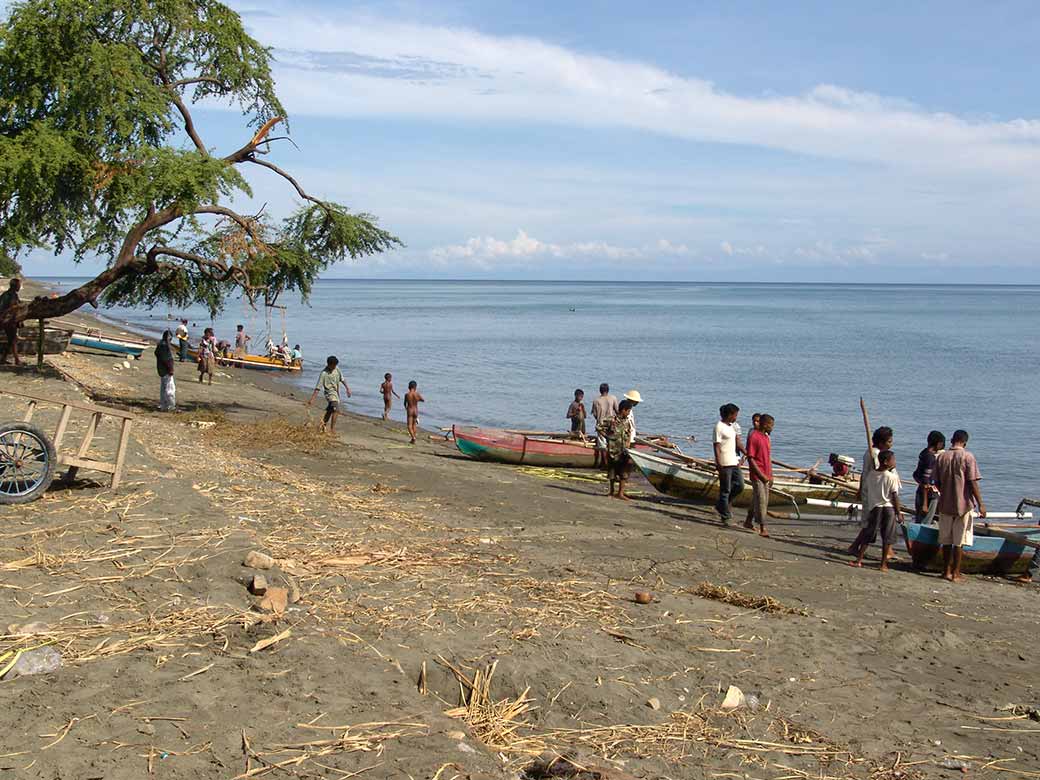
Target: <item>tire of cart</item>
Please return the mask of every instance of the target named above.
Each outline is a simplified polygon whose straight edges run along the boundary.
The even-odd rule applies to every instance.
[[[39,498],[49,487],[54,478],[57,465],[57,456],[51,439],[38,427],[29,423],[13,422],[0,425],[0,505],[24,504]]]

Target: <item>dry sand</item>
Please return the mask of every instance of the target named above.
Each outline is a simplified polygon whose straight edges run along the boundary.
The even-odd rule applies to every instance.
[[[450,444],[427,437],[411,448],[402,425],[346,415],[337,440],[315,434],[317,408],[223,370],[213,387],[197,385],[192,364],[177,364],[179,414],[157,413],[158,381],[150,355],[117,372],[113,357],[70,352],[50,360],[46,374],[0,370],[0,419],[21,417],[22,408],[5,390],[109,404],[137,412],[125,484],[113,492],[84,471],[74,487],[56,486],[28,507],[0,507],[0,586],[3,590],[0,650],[51,642],[64,656],[58,673],[3,680],[0,776],[35,778],[218,778],[251,777],[480,778],[906,778],[960,775],[958,761],[975,777],[1040,778],[1040,722],[1002,708],[1039,705],[1036,646],[1040,590],[980,576],[956,586],[898,565],[890,574],[849,568],[842,553],[854,533],[845,523],[774,522],[772,540],[718,526],[706,510],[674,503],[643,488],[629,505],[606,499],[597,475],[482,464],[462,459]],[[246,586],[257,573],[301,596],[280,615],[262,612]],[[540,774],[535,759],[549,750],[596,770]],[[758,698],[757,708],[719,709],[730,684]],[[278,561],[268,572],[242,566],[250,550],[266,551]],[[705,582],[743,594],[733,605],[715,600]],[[13,627],[35,622],[43,633],[20,637]],[[115,426],[104,427],[100,449],[114,447]],[[653,604],[635,604],[636,590],[653,592]],[[73,438],[86,421],[73,416]],[[55,407],[40,422],[54,426]]]

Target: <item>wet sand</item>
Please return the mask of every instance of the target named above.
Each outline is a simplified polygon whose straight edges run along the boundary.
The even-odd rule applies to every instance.
[[[841,522],[773,521],[771,540],[718,525],[708,510],[672,502],[642,484],[629,504],[605,499],[606,485],[597,475],[475,463],[432,435],[409,447],[403,424],[344,415],[336,440],[314,433],[320,408],[260,385],[252,375],[221,370],[213,387],[197,385],[193,364],[177,365],[179,414],[157,412],[158,380],[150,353],[127,369],[114,357],[71,352],[48,360],[47,372],[0,370],[0,415],[15,419],[24,408],[3,390],[112,405],[137,413],[125,483],[113,492],[84,470],[79,481],[25,507],[0,507],[1,630],[0,650],[51,643],[64,657],[58,673],[6,680],[0,764],[14,778],[271,777],[504,778],[548,776],[529,767],[547,750],[597,769],[562,777],[716,778],[935,777],[963,774],[991,777],[1040,777],[1040,723],[1002,708],[1040,703],[1034,646],[1040,620],[1040,589],[979,576],[957,585],[907,570],[905,550],[889,574],[878,573],[875,549],[862,570],[851,569],[843,552],[856,530]],[[279,616],[261,610],[246,586],[256,573],[300,596]],[[730,684],[758,700],[731,712],[719,708]],[[242,565],[250,550],[268,552],[278,563],[264,572]],[[742,594],[734,605],[702,596],[705,582]],[[99,446],[113,448],[116,428],[104,426]],[[635,604],[635,591],[653,592],[653,604]],[[87,421],[72,417],[70,446]],[[39,420],[52,429],[58,410],[51,407]],[[763,609],[749,599],[769,596]]]

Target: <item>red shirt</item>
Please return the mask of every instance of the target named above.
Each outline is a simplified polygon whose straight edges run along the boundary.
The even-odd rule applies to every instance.
[[[771,439],[768,435],[753,429],[749,434],[746,449],[748,458],[754,462],[760,472],[765,476],[766,480],[771,480],[773,477],[771,455]]]

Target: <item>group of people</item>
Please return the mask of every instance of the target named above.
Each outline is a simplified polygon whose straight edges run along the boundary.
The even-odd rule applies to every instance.
[[[340,385],[344,388],[347,398],[352,397],[352,392],[339,367],[339,358],[331,354],[318,377],[317,383],[306,405],[310,406],[321,392],[326,403],[326,407],[320,427],[321,432],[335,433],[335,427],[341,404]],[[416,380],[411,380],[403,400],[406,414],[406,422],[411,444],[416,444],[419,418],[419,404],[425,401],[418,388]],[[401,398],[394,388],[392,374],[386,373],[379,389],[384,402],[383,420],[389,420],[393,398]]]
[[[634,444],[637,433],[634,409],[643,401],[640,392],[634,389],[627,392],[620,401],[612,394],[608,383],[602,383],[599,387],[599,395],[592,404],[592,415],[596,421],[595,466],[606,470],[609,483],[609,496],[622,500],[629,500],[625,490],[632,468],[632,462],[626,450]],[[587,413],[584,402],[584,391],[576,388],[573,402],[569,405],[566,417],[570,420],[572,435],[582,437],[586,436],[586,425]]]

